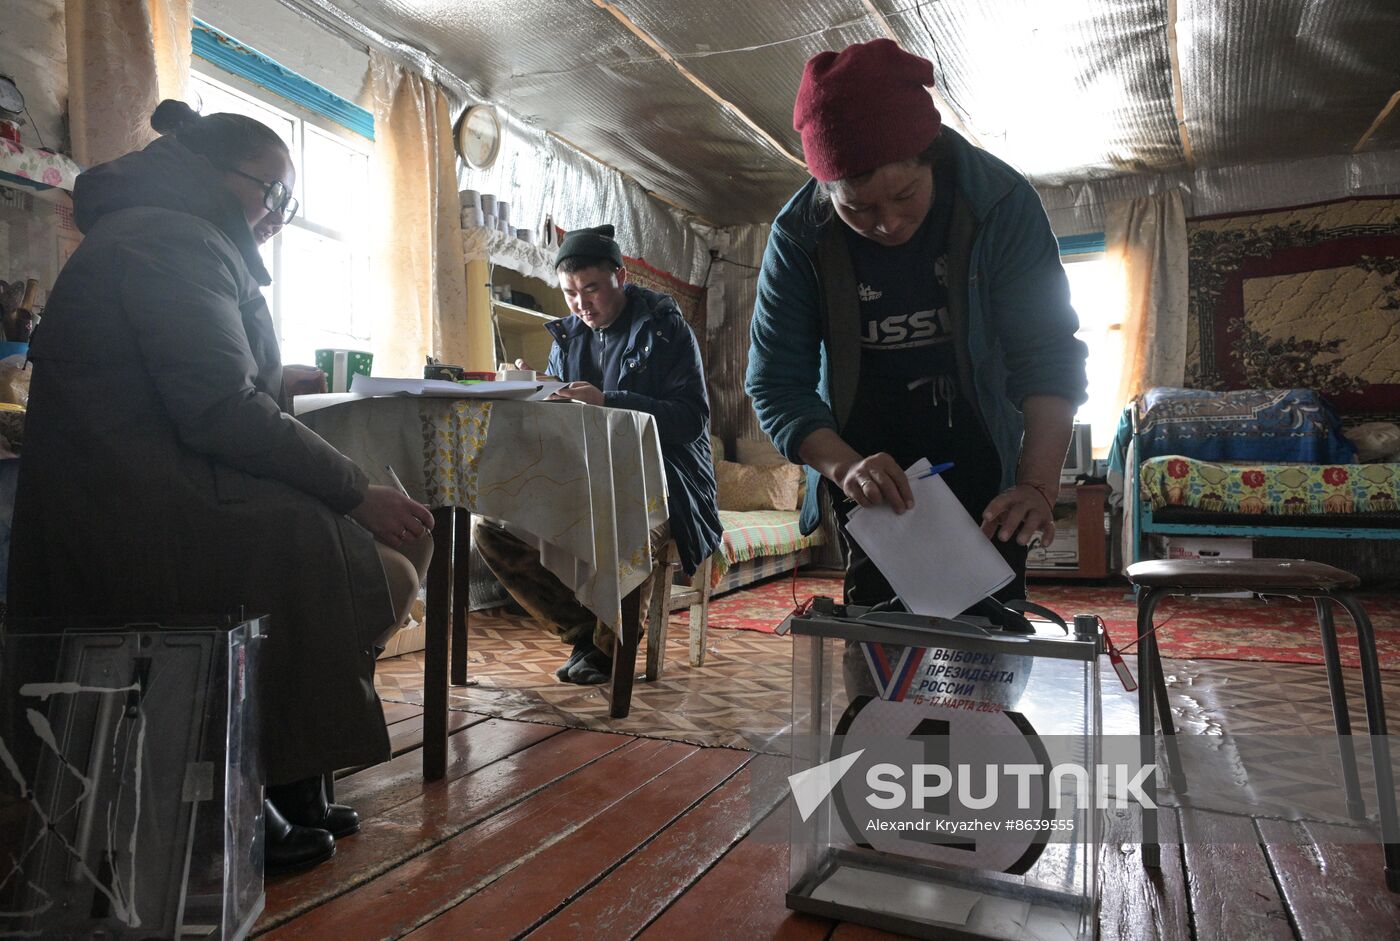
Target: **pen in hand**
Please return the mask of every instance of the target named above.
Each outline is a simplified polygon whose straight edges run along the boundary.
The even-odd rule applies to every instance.
[[[937,475],[952,469],[954,465],[953,462],[945,462],[931,467],[925,472],[919,475],[919,479],[929,478]]]
[[[395,487],[406,497],[411,497],[391,465],[385,463],[384,468],[389,475]]]

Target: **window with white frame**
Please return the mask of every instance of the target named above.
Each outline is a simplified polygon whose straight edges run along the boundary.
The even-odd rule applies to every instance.
[[[1090,425],[1095,457],[1104,457],[1114,437],[1124,405],[1118,398],[1124,358],[1122,323],[1125,301],[1121,266],[1113,263],[1101,252],[1063,255],[1062,260],[1070,284],[1072,304],[1079,318],[1080,328],[1076,336],[1088,346],[1088,400],[1077,412],[1076,421]]]
[[[261,249],[274,282],[265,292],[286,363],[313,363],[316,348],[370,348],[370,258],[367,244],[370,141],[284,103],[270,92],[264,97],[213,76],[214,68],[200,63],[207,71],[191,71],[190,97],[202,113],[231,112],[245,115],[272,127],[288,145],[296,173],[295,194],[301,206],[296,217]]]

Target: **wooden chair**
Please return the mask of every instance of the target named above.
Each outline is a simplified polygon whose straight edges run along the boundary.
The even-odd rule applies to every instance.
[[[656,565],[656,585],[653,589],[648,616],[646,667],[644,677],[649,682],[659,679],[663,671],[665,645],[670,611],[690,606],[690,652],[689,661],[692,666],[702,666],[704,659],[710,585],[711,559],[706,559],[697,570],[690,586],[677,591],[673,581],[680,564],[675,541],[669,541]]]
[[[1372,624],[1354,593],[1361,582],[1356,576],[1328,565],[1300,560],[1272,559],[1148,560],[1131,565],[1125,574],[1137,589],[1137,628],[1140,639],[1139,672],[1139,727],[1145,764],[1155,763],[1155,709],[1159,711],[1172,788],[1178,795],[1186,793],[1187,783],[1181,765],[1153,623],[1154,608],[1166,596],[1236,591],[1312,598],[1317,612],[1336,732],[1340,739],[1342,772],[1349,812],[1355,820],[1365,817],[1332,609],[1335,604],[1347,612],[1356,627],[1368,728],[1372,741],[1386,885],[1393,892],[1400,892],[1400,825],[1397,816],[1380,673]],[[1159,865],[1156,810],[1143,809],[1143,858],[1147,866]],[[1143,791],[1155,803],[1155,776],[1147,779]]]

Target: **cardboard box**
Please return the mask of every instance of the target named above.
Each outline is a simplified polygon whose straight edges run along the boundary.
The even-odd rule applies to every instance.
[[[1253,559],[1253,539],[1228,537],[1197,537],[1167,536],[1163,538],[1164,557],[1168,559]],[[1200,592],[1218,597],[1235,598],[1251,598],[1252,592]]]
[[[1237,559],[1253,558],[1252,539],[1246,538],[1168,536],[1163,538],[1165,557],[1169,559],[1210,559],[1214,558]]]

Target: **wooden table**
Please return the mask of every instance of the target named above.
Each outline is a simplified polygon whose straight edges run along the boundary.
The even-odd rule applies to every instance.
[[[654,418],[644,413],[566,403],[394,396],[369,399],[345,395],[298,398],[298,418],[361,466],[376,482],[391,483],[386,467],[392,465],[411,496],[433,509],[435,550],[428,574],[424,692],[424,776],[439,779],[446,769],[448,683],[467,684],[467,575],[473,513],[501,521],[541,542],[541,563],[574,590],[582,603],[615,630],[611,715],[627,716],[643,619],[638,590],[653,568],[648,534],[667,518],[664,470]]]

